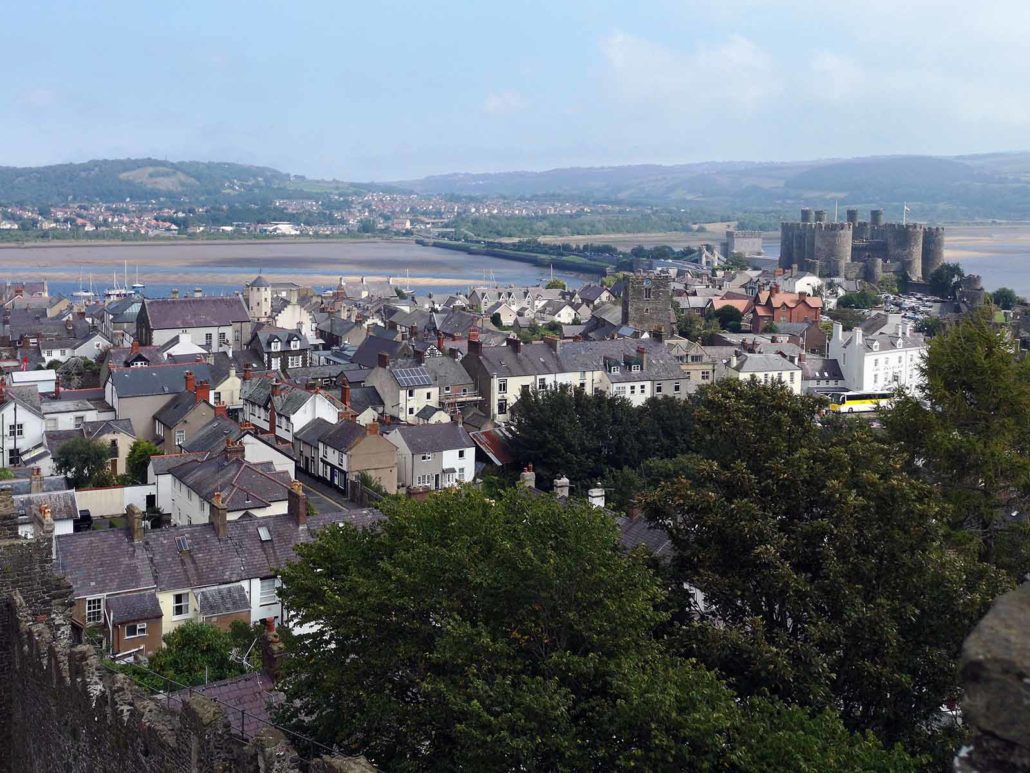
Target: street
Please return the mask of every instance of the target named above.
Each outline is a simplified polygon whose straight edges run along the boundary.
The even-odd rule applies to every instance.
[[[342,491],[337,490],[321,481],[317,480],[299,468],[296,471],[296,479],[302,483],[308,499],[317,512],[322,513],[355,509],[355,505],[347,501]]]

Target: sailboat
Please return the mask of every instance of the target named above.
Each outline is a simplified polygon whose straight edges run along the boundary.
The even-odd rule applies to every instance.
[[[138,263],[136,266],[136,281],[132,285],[132,289],[135,295],[140,295],[142,291],[145,287],[145,283],[140,282],[139,276]]]
[[[83,275],[80,270],[80,289],[72,293],[73,297],[77,298],[80,302],[85,303],[91,300],[94,295],[92,289],[88,290],[84,289],[83,284]]]
[[[133,296],[133,291],[129,289],[127,279],[127,261],[125,261],[124,270],[124,281],[120,287],[118,283],[117,271],[113,272],[113,283],[112,287],[107,289],[104,294],[106,300],[116,300],[127,297]]]

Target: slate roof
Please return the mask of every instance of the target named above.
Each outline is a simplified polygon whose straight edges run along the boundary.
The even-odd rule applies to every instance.
[[[95,439],[99,436],[116,432],[125,434],[131,437],[136,437],[130,419],[110,419],[84,422],[82,426],[83,434],[90,439]]]
[[[43,417],[40,396],[37,387],[33,384],[19,386],[7,385],[4,390],[4,401],[0,405],[12,402],[38,416]]]
[[[631,550],[642,545],[648,552],[662,560],[670,560],[673,548],[667,532],[663,529],[640,517],[633,518],[622,516],[616,520],[619,531],[620,544],[626,550]]]
[[[263,277],[264,276],[260,274],[246,286],[250,287],[263,288],[270,287],[269,282]]]
[[[416,415],[417,418],[423,421],[428,421],[438,413],[443,412],[439,407],[427,404],[418,411]]]
[[[335,425],[322,418],[316,418],[294,433],[294,438],[310,445],[317,447],[320,441]]]
[[[773,354],[756,354],[749,353],[738,356],[737,364],[734,369],[741,373],[782,371],[800,370],[800,367],[783,357]]]
[[[458,360],[447,356],[425,357],[423,364],[424,369],[431,375],[434,384],[441,387],[450,386],[471,386],[473,382],[472,378]]]
[[[185,390],[184,372],[191,371],[197,381],[206,380],[211,381],[210,366],[206,363],[191,362],[187,364],[178,364],[113,370],[109,376],[114,389],[120,399],[161,394],[175,395]]]
[[[268,727],[270,722],[269,706],[274,706],[282,701],[282,694],[275,691],[273,679],[264,671],[255,671],[243,675],[172,693],[166,703],[173,711],[180,711],[185,701],[197,694],[203,695],[235,710],[226,710],[225,714],[234,733],[248,739]]]
[[[127,530],[117,529],[101,530],[55,536],[55,571],[64,576],[71,586],[75,597],[109,594],[155,587],[155,580],[148,554],[144,543],[133,543],[129,538]]]
[[[377,388],[370,386],[363,387],[352,387],[350,395],[350,407],[355,413],[359,414],[370,408],[380,413],[386,405]]]
[[[251,463],[241,459],[228,459],[223,455],[200,460],[191,460],[172,469],[170,474],[210,503],[215,492],[221,492],[224,505],[230,512],[265,507],[274,502],[286,500],[291,480],[288,473],[276,471],[272,462]]]
[[[144,299],[143,306],[151,329],[173,329],[224,326],[239,322],[250,322],[249,314],[240,296],[170,299]]]
[[[812,356],[809,355],[801,366],[804,380],[843,380],[844,376],[837,359]]]
[[[462,335],[466,335],[470,329],[478,325],[480,319],[479,315],[464,311],[455,309],[450,311],[437,325],[437,330],[447,336]]]
[[[174,427],[182,420],[199,404],[195,393],[182,391],[154,414],[154,419],[167,427]]]
[[[291,416],[300,410],[310,400],[316,397],[316,393],[310,392],[288,383],[280,383],[280,395],[272,397],[272,379],[266,378],[256,378],[245,382],[241,391],[241,396],[244,401],[265,407],[272,401],[277,415],[286,416]],[[327,392],[318,393],[339,410],[344,407],[337,397]]]
[[[201,590],[196,593],[198,611],[202,617],[208,617],[250,610],[250,601],[243,587],[237,583],[224,586],[218,586]]]
[[[213,454],[221,453],[224,449],[227,440],[237,440],[244,432],[236,422],[224,416],[216,416],[181,446],[183,450],[189,452],[207,452]]]
[[[344,421],[337,424],[322,436],[321,441],[331,448],[341,451],[348,451],[367,434],[367,429],[361,425],[351,421]]]
[[[289,330],[265,325],[261,327],[254,335],[251,340],[256,340],[264,353],[272,351],[272,341],[278,341],[280,346],[279,352],[302,351],[309,348],[306,338],[296,330]],[[294,339],[300,342],[300,348],[295,350],[291,348],[291,343]]]
[[[616,339],[601,341],[562,342],[559,355],[564,367],[559,372],[593,371],[602,370],[606,371],[608,379],[613,382],[630,381],[639,381],[647,379],[673,379],[682,377],[683,371],[678,360],[665,344],[651,339]],[[641,367],[640,371],[633,372],[626,362],[627,358]],[[610,373],[608,364],[620,364],[619,373]],[[639,348],[646,349],[646,355],[640,356]]]
[[[467,448],[473,448],[475,444],[465,429],[454,422],[429,424],[399,427],[385,436],[390,440],[395,436],[401,437],[411,454],[432,453]]]
[[[378,366],[378,354],[385,351],[393,360],[402,346],[402,342],[373,335],[369,335],[358,347],[350,361],[367,368],[373,368]]]
[[[15,495],[13,497],[15,509],[19,514],[30,517],[45,505],[50,507],[51,515],[54,521],[65,520],[72,520],[78,517],[78,509],[74,490],[64,490],[38,493],[34,494],[30,493]]]
[[[193,460],[202,460],[208,457],[208,453],[203,451],[194,453],[176,453],[161,455],[155,455],[150,458],[150,463],[156,475],[169,473],[174,468]]]
[[[520,353],[511,346],[483,347],[479,358],[486,371],[499,377],[538,375],[566,372],[558,356],[545,342],[522,344]]]
[[[145,537],[145,542],[159,592],[216,585],[224,585],[244,579],[241,562],[234,546],[228,538],[220,540],[210,524],[150,530]],[[184,538],[188,547],[180,551],[178,541]]]
[[[106,613],[114,624],[162,618],[163,614],[161,607],[156,595],[152,590],[147,592],[135,593],[111,596],[106,599]]]

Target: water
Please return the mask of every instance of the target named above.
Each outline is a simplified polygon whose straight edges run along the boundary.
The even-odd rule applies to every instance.
[[[336,286],[341,276],[355,282],[361,277],[382,282],[391,276],[396,286],[408,286],[420,293],[446,294],[482,284],[515,285],[534,285],[546,282],[551,273],[534,266],[487,256],[470,256],[460,252],[419,246],[405,241],[329,242],[194,242],[163,244],[67,244],[0,248],[0,281],[47,278],[51,293],[70,293],[80,289],[80,276],[87,287],[92,274],[92,288],[99,298],[113,282],[125,284],[124,265],[128,265],[128,285],[136,281],[137,265],[141,282],[147,283],[145,294],[151,297],[166,296],[175,287],[185,296],[198,286],[208,295],[232,294],[261,272],[271,281],[292,281],[321,290]],[[554,276],[576,286],[590,279],[584,275],[555,271]]]

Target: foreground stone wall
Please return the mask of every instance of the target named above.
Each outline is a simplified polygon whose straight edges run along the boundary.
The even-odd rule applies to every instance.
[[[129,678],[105,668],[92,647],[71,643],[69,587],[52,572],[52,523],[39,540],[19,539],[9,490],[0,490],[0,751],[0,773],[47,773],[52,770],[73,773],[149,773],[183,771],[290,773],[301,770],[301,759],[282,733],[271,726],[247,741],[234,736],[222,706],[199,695],[185,702],[180,712],[166,707],[160,697],[149,695]],[[373,771],[362,758],[333,758],[316,759],[305,768],[313,773]]]

